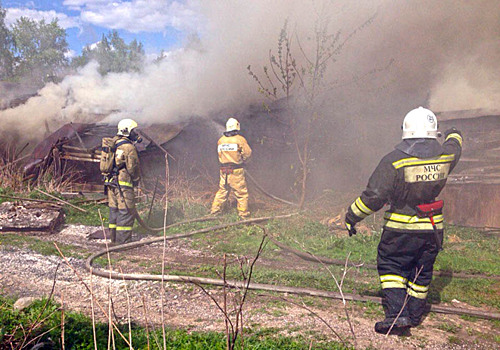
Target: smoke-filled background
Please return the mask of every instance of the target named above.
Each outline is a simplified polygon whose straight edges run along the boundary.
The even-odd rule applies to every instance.
[[[299,62],[303,59],[297,42],[309,53],[314,49],[311,37],[319,18],[327,18],[331,34],[340,31],[340,42],[352,35],[326,71],[326,82],[338,81],[327,93],[324,117],[338,121],[329,132],[332,138],[342,135],[346,149],[335,149],[349,165],[349,159],[368,159],[371,168],[373,154],[380,156],[398,142],[401,122],[405,113],[419,105],[428,106],[436,112],[479,108],[500,109],[500,80],[498,76],[500,61],[500,12],[497,0],[470,1],[449,0],[445,1],[424,0],[402,1],[323,1],[285,0],[277,1],[255,0],[246,2],[204,1],[188,1],[188,5],[196,14],[193,18],[195,31],[183,47],[171,52],[159,64],[147,63],[142,73],[111,73],[103,77],[98,73],[96,63],[91,63],[75,75],[66,77],[60,84],[48,84],[22,106],[0,112],[1,131],[28,139],[41,139],[48,128],[52,130],[70,121],[77,122],[96,121],[96,115],[109,115],[107,121],[114,122],[125,116],[133,117],[141,124],[177,122],[194,115],[205,117],[216,115],[222,111],[228,115],[246,110],[250,104],[261,104],[265,99],[258,91],[256,83],[248,74],[246,67],[250,65],[257,74],[261,74],[263,65],[269,65],[269,49],[275,52],[280,31],[287,18],[295,57]],[[372,149],[369,156],[359,154],[368,148]],[[249,130],[252,126],[243,124],[241,128]]]

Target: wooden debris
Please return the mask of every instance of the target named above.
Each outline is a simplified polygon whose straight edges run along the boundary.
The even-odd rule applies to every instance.
[[[0,195],[1,198],[14,199],[14,200],[25,201],[35,202],[52,204],[55,205],[59,206],[59,203],[54,201],[45,200],[37,199],[22,197],[14,196]]]
[[[43,194],[60,202],[70,206],[78,210],[86,213],[88,211],[84,209],[83,209],[72,204],[66,201],[56,197],[39,189],[35,189],[39,192]]]
[[[47,203],[32,203],[25,205],[20,205],[10,202],[5,202],[0,205],[0,231],[46,231],[53,232],[64,222],[64,216],[61,208]]]

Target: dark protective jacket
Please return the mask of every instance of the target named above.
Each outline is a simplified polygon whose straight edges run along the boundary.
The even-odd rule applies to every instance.
[[[346,216],[351,222],[356,223],[382,208],[386,204],[390,205],[384,216],[385,221],[384,228],[392,231],[406,233],[411,232],[432,233],[433,229],[430,218],[418,218],[416,211],[416,205],[434,202],[444,186],[449,174],[457,164],[461,154],[462,137],[457,133],[450,133],[442,146],[436,139],[406,139],[396,146],[395,150],[386,155],[380,162],[370,178],[367,187],[363,192],[348,209]],[[434,220],[438,230],[443,230],[443,215],[435,215]]]

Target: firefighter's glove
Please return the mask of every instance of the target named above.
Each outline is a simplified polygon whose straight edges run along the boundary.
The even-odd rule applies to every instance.
[[[135,181],[132,181],[133,187],[135,188],[139,186],[139,180]]]
[[[457,134],[462,137],[462,135],[460,131],[454,127],[447,129],[444,133],[445,139],[451,134]]]
[[[355,223],[348,219],[347,215],[345,218],[345,226],[349,234],[349,237],[356,234],[357,232],[357,230],[355,228]]]

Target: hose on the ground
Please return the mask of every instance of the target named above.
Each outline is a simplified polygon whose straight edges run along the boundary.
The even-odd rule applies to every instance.
[[[166,228],[162,227],[157,227],[159,228],[150,227],[141,217],[137,211],[135,207],[131,209],[128,209],[132,211],[135,218],[139,224],[141,226],[147,231],[153,233],[161,232]],[[202,217],[204,218],[200,218],[183,221],[170,225],[166,227],[167,229],[185,224],[197,222],[202,222],[218,220],[220,218],[214,217]]]
[[[307,261],[318,262],[329,265],[339,265],[344,266],[346,262],[342,260],[338,259],[330,259],[321,257],[317,257],[312,255],[290,247],[280,242],[276,239],[270,236],[269,239],[277,246],[281,249],[287,252],[294,254],[302,259]],[[450,271],[434,271],[433,274],[435,276],[445,276],[462,278],[466,279],[475,278],[480,278],[496,280],[500,280],[500,276],[494,275],[474,274],[470,274],[458,272]],[[360,267],[368,269],[376,270],[377,266],[373,264],[357,263],[349,261],[348,266],[356,267]]]
[[[274,195],[265,190],[256,180],[247,170],[245,174],[249,179],[256,187],[259,190],[265,195],[272,199],[283,203],[289,205],[297,207],[299,206],[298,204],[285,200]]]
[[[93,261],[99,257],[108,253],[122,251],[153,243],[191,237],[198,234],[206,233],[240,225],[247,225],[269,220],[274,219],[288,218],[296,214],[289,214],[287,215],[255,218],[231,223],[214,226],[169,236],[158,237],[130,243],[109,247],[95,253],[88,257],[85,263],[86,269],[95,275],[107,278],[122,280],[134,280],[167,281],[201,284],[205,284],[238,288],[243,288],[247,287],[246,283],[240,281],[236,281],[188,276],[170,275],[136,274],[120,273],[98,268],[92,266]],[[370,302],[381,303],[381,298],[372,296],[363,296],[355,294],[346,294],[309,288],[274,285],[258,283],[249,283],[248,288],[252,290],[261,290],[284,293],[313,296],[335,299],[343,299],[351,301]],[[439,313],[465,315],[488,319],[500,320],[500,313],[438,305],[431,305],[429,311]],[[172,225],[165,228],[166,229],[175,226]],[[196,220],[191,220],[187,222],[192,222]]]

